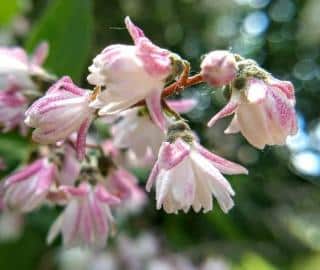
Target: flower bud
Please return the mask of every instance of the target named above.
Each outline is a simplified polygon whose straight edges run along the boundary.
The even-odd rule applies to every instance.
[[[213,51],[206,55],[201,64],[201,74],[206,82],[210,85],[214,87],[220,87],[229,83],[236,78],[237,70],[237,65],[233,54],[228,51],[218,50],[217,51]]]

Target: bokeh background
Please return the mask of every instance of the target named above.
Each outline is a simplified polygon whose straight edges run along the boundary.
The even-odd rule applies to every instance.
[[[211,213],[168,215],[155,210],[153,193],[149,197],[149,203],[139,214],[121,217],[115,237],[110,241],[105,252],[99,255],[61,250],[59,240],[52,246],[46,246],[45,239],[48,228],[57,215],[58,209],[45,207],[25,217],[0,213],[0,269],[46,270],[55,269],[145,269],[146,264],[116,268],[114,261],[125,253],[128,258],[138,261],[141,256],[162,258],[151,270],[186,269],[190,263],[198,267],[211,258],[212,265],[205,269],[216,270],[315,270],[320,269],[320,201],[320,94],[320,0],[314,0],[31,0],[0,0],[0,45],[21,45],[31,52],[39,41],[46,40],[50,43],[50,55],[44,66],[57,75],[67,74],[84,87],[89,87],[85,80],[88,66],[95,55],[106,46],[112,43],[132,43],[122,21],[128,14],[156,44],[174,51],[192,63],[192,73],[198,72],[202,54],[214,49],[228,49],[254,59],[277,77],[294,82],[296,90],[299,131],[297,135],[288,139],[287,145],[282,147],[267,147],[261,152],[252,147],[239,135],[222,135],[228,121],[220,121],[214,129],[207,129],[205,125],[210,116],[223,106],[226,101],[220,91],[200,85],[184,91],[182,96],[196,98],[200,104],[186,116],[205,146],[226,157],[244,164],[250,171],[249,176],[235,176],[229,178],[236,192],[234,209],[226,216],[217,206]],[[21,164],[27,158],[29,147],[25,139],[14,132],[0,135],[0,154],[8,166],[0,175],[5,175]],[[135,170],[143,186],[147,175],[147,170]],[[186,264],[174,262],[175,268],[164,268],[167,261],[181,260]]]

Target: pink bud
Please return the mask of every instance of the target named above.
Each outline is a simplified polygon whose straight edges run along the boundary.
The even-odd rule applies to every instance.
[[[214,87],[220,87],[228,84],[236,78],[237,70],[237,65],[233,54],[228,51],[218,50],[217,51],[213,51],[206,55],[201,64],[201,74],[206,82],[210,85]]]
[[[74,132],[78,132],[78,136],[76,144],[78,152],[78,157],[81,159],[84,155],[84,149],[86,134],[92,118],[94,110],[89,107],[90,99],[90,92],[80,88],[73,84],[72,80],[68,77],[64,77],[57,82],[47,91],[46,95],[34,102],[31,107],[27,110],[25,123],[31,127],[35,128],[31,137],[37,142],[47,144],[54,143],[65,139]]]

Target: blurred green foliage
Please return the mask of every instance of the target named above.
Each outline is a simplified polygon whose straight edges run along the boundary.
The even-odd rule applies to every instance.
[[[42,41],[47,41],[50,45],[50,53],[46,63],[47,68],[59,76],[68,75],[72,77],[75,81],[79,81],[87,63],[93,36],[93,23],[92,4],[90,0],[56,0],[49,3],[39,20],[33,27],[26,40],[26,48],[31,51]]]

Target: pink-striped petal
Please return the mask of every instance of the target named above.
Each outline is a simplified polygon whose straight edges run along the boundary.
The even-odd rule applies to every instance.
[[[186,113],[190,111],[196,106],[198,102],[197,100],[193,98],[188,98],[190,99],[172,100],[167,101],[167,105],[168,104],[170,108],[179,113]]]
[[[78,131],[77,136],[76,145],[77,157],[79,160],[83,160],[84,156],[85,158],[86,148],[86,139],[87,133],[91,123],[91,119],[87,118],[81,125]]]
[[[47,57],[49,48],[49,46],[47,42],[42,42],[36,48],[31,60],[32,64],[34,64],[38,66],[42,65],[44,61]]]
[[[156,162],[152,169],[147,181],[146,186],[146,191],[149,192],[150,192],[150,191],[156,180],[160,171],[159,167],[158,162]]]
[[[130,18],[130,17],[127,16],[125,19],[125,23],[126,27],[130,34],[135,44],[139,41],[140,38],[145,36],[143,31],[138,27],[134,24],[132,22]]]
[[[97,185],[95,190],[95,194],[96,198],[102,202],[112,205],[118,204],[120,203],[120,199],[119,198],[114,196],[107,191],[104,186],[100,185]]]
[[[154,122],[161,130],[165,130],[166,123],[166,119],[163,113],[161,105],[161,90],[157,89],[156,89],[154,90],[153,90],[150,96],[146,98],[146,103],[151,117]]]
[[[211,161],[214,166],[220,171],[225,174],[248,174],[248,170],[242,166],[238,164],[229,161],[219,156],[214,154],[206,149],[198,143],[194,143],[195,149],[204,157],[210,161]]]
[[[225,117],[230,115],[234,113],[236,110],[238,106],[239,102],[239,98],[237,97],[233,98],[230,99],[230,100],[222,110],[221,110],[211,118],[207,125],[208,127],[212,127],[216,122],[218,120]]]

